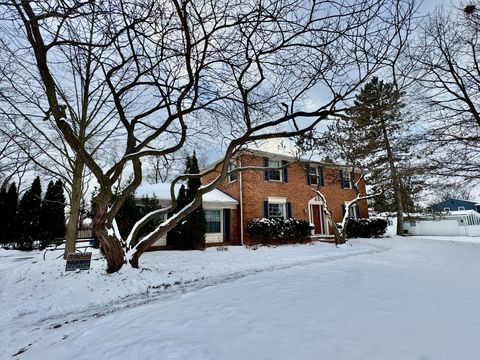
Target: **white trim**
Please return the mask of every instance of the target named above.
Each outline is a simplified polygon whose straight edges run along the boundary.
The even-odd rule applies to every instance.
[[[313,218],[313,205],[318,205],[319,207],[320,216],[320,220],[322,223],[322,227],[323,233],[321,234],[315,234],[318,235],[329,235],[329,229],[328,222],[325,216],[323,211],[324,203],[322,199],[318,196],[315,196],[315,197],[309,200],[308,203],[309,222],[314,225]],[[315,230],[313,228],[312,232],[314,233]]]
[[[269,196],[267,200],[269,202],[267,203],[278,204],[286,204],[287,202],[287,198],[285,197],[281,197]]]
[[[241,246],[245,245],[244,244],[244,239],[243,220],[243,184],[242,171],[240,171],[239,174],[239,193],[240,199],[239,203],[240,207],[239,209],[240,213],[240,238]],[[239,159],[239,163],[240,167],[242,166],[241,159],[240,157]]]
[[[230,203],[214,202],[203,202],[202,206],[203,204],[204,209],[212,210],[219,209],[226,209],[224,208],[231,209],[236,209],[237,207],[238,206]]]

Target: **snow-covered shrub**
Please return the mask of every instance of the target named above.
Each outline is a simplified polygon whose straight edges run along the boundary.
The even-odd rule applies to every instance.
[[[347,224],[346,231],[348,238],[365,238],[378,237],[384,235],[386,231],[388,224],[386,220],[377,218],[372,218],[368,219],[350,219]]]
[[[291,219],[274,219],[258,218],[250,221],[247,225],[247,232],[248,236],[247,245],[253,245],[257,244],[268,245],[290,244],[297,243],[305,243],[310,241],[310,234],[312,227],[310,223],[303,220]]]

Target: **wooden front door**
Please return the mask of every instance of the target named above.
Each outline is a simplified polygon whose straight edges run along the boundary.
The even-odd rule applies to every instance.
[[[314,227],[314,233],[317,234],[321,234],[323,233],[321,217],[320,205],[312,205],[312,215]]]

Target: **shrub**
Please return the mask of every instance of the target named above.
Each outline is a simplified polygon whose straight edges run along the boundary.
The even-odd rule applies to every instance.
[[[346,233],[348,238],[359,238],[357,237],[365,238],[378,237],[384,235],[386,231],[387,227],[387,221],[383,219],[375,218],[369,219],[350,219],[347,224]]]
[[[247,225],[248,245],[254,245],[258,244],[265,245],[274,245],[300,243],[306,243],[310,241],[310,234],[312,227],[309,222],[303,220],[291,219],[270,219],[262,218],[260,219],[252,219]]]

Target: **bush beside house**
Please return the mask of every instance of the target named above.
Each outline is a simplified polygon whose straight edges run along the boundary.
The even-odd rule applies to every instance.
[[[347,224],[346,231],[348,238],[367,238],[378,237],[384,235],[386,231],[388,224],[386,220],[382,219],[374,218],[369,219],[350,219]]]
[[[247,225],[247,230],[248,238],[247,245],[271,245],[292,244],[297,243],[302,244],[310,241],[310,235],[312,227],[308,221],[293,219],[273,219],[259,218],[251,220]]]

